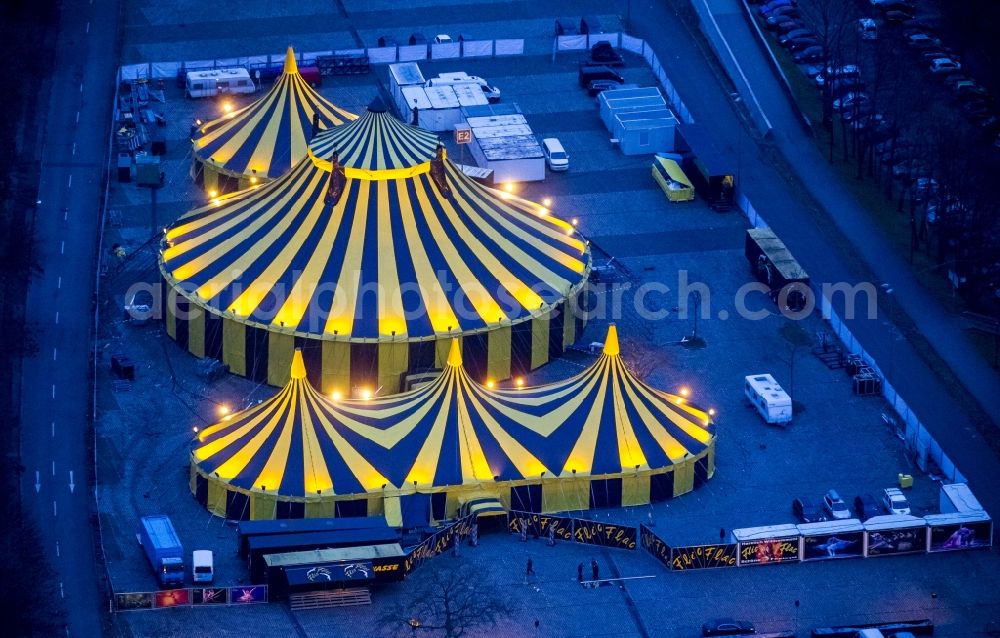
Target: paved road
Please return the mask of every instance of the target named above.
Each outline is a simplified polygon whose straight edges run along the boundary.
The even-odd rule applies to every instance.
[[[710,124],[718,145],[738,160],[741,188],[784,240],[816,282],[892,282],[895,302],[915,321],[919,331],[929,339],[984,409],[979,410],[944,390],[940,379],[908,341],[897,337],[890,343],[891,331],[884,313],[878,320],[864,319],[866,306],[860,303],[856,318],[848,322],[850,330],[880,362],[892,361],[892,382],[973,485],[989,509],[1000,509],[1000,496],[986,487],[996,484],[1000,462],[971,424],[973,417],[1000,414],[1000,383],[996,374],[969,347],[956,324],[915,281],[908,266],[896,254],[842,185],[804,132],[737,8],[736,0],[708,0],[721,26],[775,129],[773,146],[787,158],[809,193],[796,192],[766,158],[774,149],[753,143],[742,128],[729,94],[732,89],[705,60],[707,46],[678,18],[678,12],[691,11],[687,0],[669,0],[655,3],[631,3],[633,33],[652,43],[677,90],[696,120]],[[806,194],[822,205],[825,210],[810,208]],[[705,81],[715,73],[716,81]]]
[[[29,321],[37,325],[38,355],[24,362],[22,404],[23,419],[22,462],[26,469],[21,488],[26,514],[34,518],[41,532],[41,541],[53,569],[49,576],[56,582],[66,610],[66,636],[100,636],[106,599],[99,580],[90,521],[94,494],[88,478],[93,462],[88,414],[92,396],[89,362],[95,256],[106,147],[109,131],[108,114],[114,88],[115,47],[119,5],[113,0],[81,0],[65,5],[61,18],[50,103],[42,106],[47,112],[36,223],[37,250],[44,272],[32,281],[28,294]]]

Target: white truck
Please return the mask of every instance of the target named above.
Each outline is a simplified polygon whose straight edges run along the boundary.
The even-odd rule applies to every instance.
[[[450,73],[441,73],[437,77],[426,80],[425,87],[448,86],[452,86],[460,84],[473,84],[479,86],[490,104],[500,102],[500,89],[490,85],[485,79],[478,76],[471,76],[464,72],[452,72]]]
[[[256,87],[247,69],[240,67],[187,72],[186,78],[186,95],[191,98],[212,97],[222,94],[231,94],[254,93]]]

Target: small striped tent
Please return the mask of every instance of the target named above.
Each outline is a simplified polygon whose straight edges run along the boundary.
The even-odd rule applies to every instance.
[[[714,427],[710,415],[684,398],[652,389],[634,376],[620,358],[616,328],[611,325],[602,356],[582,373],[558,383],[507,390],[492,389],[476,382],[463,367],[459,341],[453,341],[445,370],[432,382],[402,395],[366,400],[333,399],[318,392],[306,379],[302,356],[294,355],[290,382],[272,399],[233,415],[199,432],[191,450],[191,491],[213,513],[235,519],[384,515],[397,526],[408,499],[429,498],[437,520],[489,504],[521,510],[551,512],[643,504],[688,492],[714,472]]]
[[[584,321],[573,308],[591,268],[590,249],[571,226],[538,204],[487,188],[469,178],[449,161],[433,133],[399,122],[376,103],[360,119],[318,135],[305,158],[285,177],[188,212],[166,230],[160,250],[160,269],[166,283],[166,332],[196,356],[222,359],[232,372],[280,387],[286,383],[293,350],[301,349],[310,382],[325,393],[339,392],[345,396],[394,393],[407,386],[407,378],[443,367],[452,338],[460,337],[469,374],[480,381],[505,379],[537,368],[575,341]]]
[[[314,124],[322,131],[356,119],[356,115],[342,109],[323,97],[307,83],[298,70],[293,50],[288,47],[282,73],[268,93],[248,106],[206,123],[195,132],[192,141],[193,164],[192,171],[195,180],[212,196],[240,190],[275,179],[289,171],[291,167],[305,157]]]

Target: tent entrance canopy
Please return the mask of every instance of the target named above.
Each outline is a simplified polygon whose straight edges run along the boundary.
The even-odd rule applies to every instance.
[[[460,517],[464,517],[470,515],[474,515],[478,518],[496,516],[506,516],[507,512],[498,498],[491,496],[483,496],[479,497],[474,497],[461,503],[459,512]]]

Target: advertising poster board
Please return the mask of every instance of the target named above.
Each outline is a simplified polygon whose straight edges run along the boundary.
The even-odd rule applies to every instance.
[[[153,608],[153,593],[149,592],[131,592],[129,593],[119,593],[115,594],[115,605],[117,611],[148,610]]]
[[[811,535],[802,537],[802,549],[801,553],[803,561],[861,557],[864,549],[863,542],[863,531],[849,531],[830,534]]]
[[[186,606],[190,604],[190,599],[189,590],[185,589],[174,589],[170,590],[164,590],[155,592],[154,597],[154,608],[164,608],[180,606]]]
[[[223,587],[215,587],[211,588],[191,589],[191,597],[193,605],[206,605],[225,604],[228,602],[227,589]]]
[[[719,544],[673,547],[671,570],[678,571],[730,567],[735,567],[737,563],[737,557],[738,547],[736,543],[731,544]]]
[[[897,555],[916,553],[925,553],[927,549],[927,539],[926,528],[922,526],[896,529],[872,530],[867,532],[867,556],[872,557],[876,556]]]
[[[800,558],[798,537],[790,537],[745,541],[738,542],[739,565],[759,565],[798,562]]]
[[[547,537],[550,527],[555,527],[555,539],[566,540],[573,540],[573,525],[574,519],[567,517],[563,517],[520,511],[510,511],[508,515],[508,528],[511,533],[519,534],[523,524],[529,537]]]
[[[289,586],[329,583],[341,583],[358,581],[365,582],[375,579],[372,561],[358,561],[354,562],[336,563],[321,565],[313,565],[306,567],[286,568],[285,573]]]
[[[641,546],[649,553],[666,567],[671,569],[672,553],[672,548],[655,534],[650,528],[645,525],[640,525],[640,530]]]
[[[267,585],[250,585],[248,586],[229,587],[229,600],[230,604],[242,604],[267,603]]]
[[[454,543],[454,537],[457,533],[463,536],[469,533],[472,521],[470,516],[457,521],[450,526],[432,535],[413,548],[406,556],[404,562],[404,574],[409,574],[418,567],[426,560],[435,556],[451,548]]]
[[[633,550],[637,547],[638,533],[637,528],[633,527],[579,519],[573,519],[574,540],[579,543],[596,545],[621,549]]]
[[[984,521],[973,521],[932,525],[928,527],[927,534],[929,552],[939,552],[985,548],[991,546],[992,524],[990,520]]]

